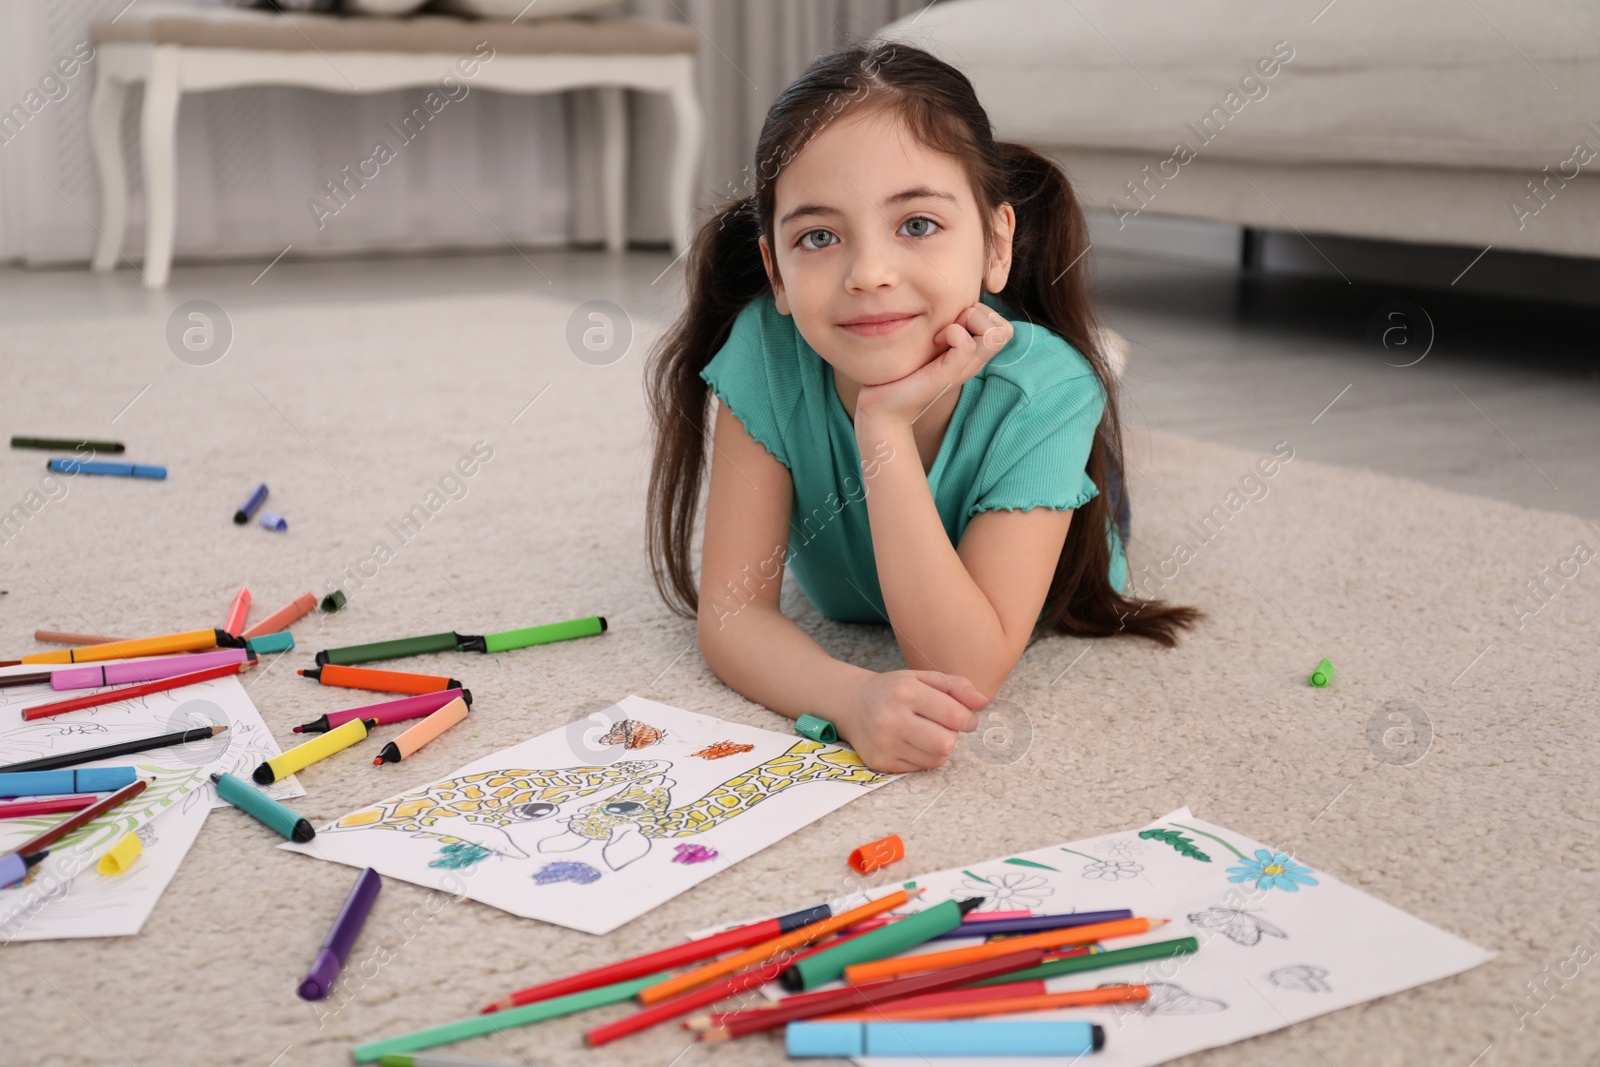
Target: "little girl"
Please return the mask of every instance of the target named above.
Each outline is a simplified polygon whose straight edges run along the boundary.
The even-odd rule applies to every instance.
[[[832,722],[873,770],[896,772],[941,766],[1039,630],[1100,637],[1128,631],[1169,646],[1198,611],[1126,597],[1125,527],[1116,385],[1098,341],[1085,281],[1086,225],[1064,173],[1026,146],[998,142],[967,77],[946,63],[901,43],[879,43],[822,57],[780,95],[764,121],[751,194],[722,204],[696,235],[688,262],[688,306],[651,355],[647,380],[656,438],[648,508],[649,551],[656,586],[673,610],[698,620],[699,648],[714,671],[741,694],[791,718],[808,712]],[[838,620],[890,623],[909,669],[878,673],[832,658],[778,608],[785,567],[821,613]],[[710,479],[698,586],[689,559],[710,438]],[[709,428],[710,390],[721,401]]]

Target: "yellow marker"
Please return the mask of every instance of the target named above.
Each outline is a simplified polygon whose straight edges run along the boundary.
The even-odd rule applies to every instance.
[[[251,777],[258,785],[269,785],[366,738],[371,727],[377,725],[377,719],[353,719],[334,729],[321,734],[258,766]]]
[[[127,871],[142,853],[142,841],[136,833],[129,832],[115,846],[101,857],[97,865],[97,870],[101,875],[112,876],[119,875]]]
[[[243,647],[243,641],[214,629],[208,629],[146,638],[118,641],[25,656],[19,661],[24,664],[56,664],[79,663],[197,651],[222,647]]]
[[[458,697],[431,713],[385,746],[373,761],[374,765],[399,761],[409,757],[426,744],[467,717],[469,710],[463,698]]]

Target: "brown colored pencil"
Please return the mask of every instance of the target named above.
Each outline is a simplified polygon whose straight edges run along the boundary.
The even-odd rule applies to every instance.
[[[145,779],[137,779],[131,783],[20,845],[11,851],[17,854],[30,855],[46,848],[105,813],[121,805],[146,789],[150,782]]]

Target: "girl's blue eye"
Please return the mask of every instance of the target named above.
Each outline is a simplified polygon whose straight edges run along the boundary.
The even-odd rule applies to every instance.
[[[807,239],[819,234],[825,235],[830,238],[834,236],[831,232],[823,229],[816,229],[802,234],[799,240],[800,247],[812,250],[821,250],[813,244],[808,244]]]
[[[924,224],[923,232],[918,232],[908,233],[907,236],[916,237],[925,237],[930,236],[932,231],[927,227],[938,227],[939,224],[926,217],[919,216],[909,219],[903,223],[901,229],[905,229],[919,223]]]

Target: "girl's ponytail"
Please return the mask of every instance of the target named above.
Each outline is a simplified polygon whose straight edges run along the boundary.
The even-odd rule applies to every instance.
[[[753,195],[724,202],[701,227],[692,243],[686,267],[688,299],[684,312],[653,350],[646,371],[646,390],[653,422],[655,445],[649,485],[646,527],[649,560],[655,585],[671,609],[689,618],[698,615],[698,586],[690,553],[706,466],[709,388],[699,374],[723,345],[740,310],[769,286],[759,249],[760,222]]]

